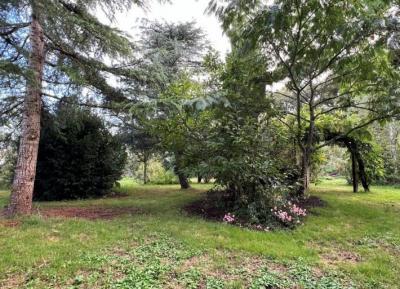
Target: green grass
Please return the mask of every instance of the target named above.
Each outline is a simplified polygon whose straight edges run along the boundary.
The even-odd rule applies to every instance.
[[[37,216],[21,219],[21,225],[13,228],[2,226],[0,220],[0,288],[126,288],[196,288],[200,286],[207,288],[262,288],[269,286],[281,288],[293,288],[295,283],[303,288],[351,288],[351,284],[357,288],[397,288],[400,283],[400,222],[400,189],[393,187],[373,187],[370,193],[351,194],[351,187],[345,185],[343,180],[326,181],[312,189],[312,194],[319,196],[327,202],[327,207],[315,209],[303,225],[293,231],[257,232],[189,216],[181,210],[184,205],[201,197],[211,185],[194,185],[193,189],[182,191],[176,186],[142,186],[127,180],[122,180],[120,191],[126,193],[127,197],[119,198],[35,204],[39,207],[56,207],[100,205],[110,207],[138,207],[143,213],[106,220],[91,221],[79,219],[43,218]],[[8,199],[8,192],[2,191],[0,195],[0,206],[4,206]]]

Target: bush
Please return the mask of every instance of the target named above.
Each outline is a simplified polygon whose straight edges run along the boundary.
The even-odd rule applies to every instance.
[[[46,114],[43,118],[43,126],[40,143],[34,195],[35,200],[48,200],[77,199],[102,196],[111,190],[115,182],[121,178],[126,158],[126,152],[120,141],[108,131],[100,118],[83,109],[65,105],[58,108],[55,114]]]
[[[254,225],[269,225],[277,221],[277,216],[270,210],[284,204],[297,194],[300,189],[299,178],[300,174],[295,168],[295,160],[289,145],[285,146],[286,139],[278,139],[285,134],[281,133],[276,136],[277,132],[282,132],[280,127],[271,125],[265,127],[251,119],[244,124],[240,124],[239,128],[235,125],[231,132],[223,138],[219,138],[208,147],[208,151],[202,154],[209,156],[208,160],[204,161],[194,169],[202,175],[214,176],[215,184],[219,186],[208,194],[208,203],[214,203],[216,208],[235,215],[239,219]],[[229,127],[233,123],[228,123],[225,128]]]
[[[157,161],[155,161],[150,163],[150,173],[151,171],[150,178],[150,182],[154,184],[160,184],[158,185],[167,184],[176,184],[178,183],[178,179],[176,175],[173,171],[169,169],[169,170],[165,169],[161,162]]]

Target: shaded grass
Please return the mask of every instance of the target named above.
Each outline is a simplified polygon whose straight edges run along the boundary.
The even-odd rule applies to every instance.
[[[7,201],[9,193],[7,191],[3,190],[0,189],[0,208],[3,208],[7,203]]]
[[[388,186],[382,187],[373,187],[370,193],[351,194],[351,188],[340,180],[327,181],[313,188],[312,193],[327,201],[327,207],[315,209],[312,215],[308,217],[306,223],[293,231],[279,231],[267,233],[252,231],[187,215],[181,208],[186,204],[202,197],[205,190],[209,189],[210,185],[195,185],[191,190],[183,191],[174,185],[168,186],[138,185],[128,180],[122,180],[120,191],[128,196],[119,198],[34,204],[38,207],[88,206],[137,207],[143,210],[144,214],[125,216],[112,220],[102,220],[92,221],[77,219],[44,219],[39,216],[24,218],[20,227],[12,228],[0,227],[0,280],[23,274],[25,279],[56,280],[54,284],[62,284],[76,277],[77,272],[95,270],[96,264],[89,263],[81,256],[89,254],[97,254],[113,247],[134,248],[137,243],[151,236],[166,236],[181,243],[189,250],[204,252],[211,257],[207,265],[193,265],[192,269],[203,270],[205,266],[219,268],[223,271],[234,266],[240,268],[242,256],[251,256],[285,264],[289,262],[301,262],[323,271],[341,272],[352,279],[363,288],[395,288],[400,282],[400,266],[397,261],[400,256],[400,225],[398,221],[400,213],[400,189]],[[341,259],[341,252],[347,252],[359,257],[356,261]],[[0,206],[6,205],[8,193],[3,191],[0,195]],[[233,265],[231,256],[237,256],[239,262]],[[42,288],[38,285],[31,288]],[[241,280],[235,280],[239,285]]]

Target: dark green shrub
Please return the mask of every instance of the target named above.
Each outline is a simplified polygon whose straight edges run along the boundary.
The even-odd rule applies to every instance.
[[[64,105],[57,110],[55,114],[46,114],[43,119],[43,126],[40,143],[34,196],[35,200],[48,200],[77,199],[102,196],[111,190],[115,182],[121,178],[126,158],[126,152],[120,141],[108,131],[100,118],[83,109]]]

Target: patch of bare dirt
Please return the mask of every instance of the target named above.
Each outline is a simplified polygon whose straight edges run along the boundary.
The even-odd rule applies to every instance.
[[[20,224],[20,222],[18,221],[10,221],[12,220],[8,221],[6,220],[4,221],[0,220],[0,227],[14,228],[19,226]]]
[[[19,226],[21,222],[16,220],[10,220],[6,219],[6,215],[4,211],[0,210],[0,227],[6,227],[10,228],[17,227]]]
[[[8,276],[6,279],[0,280],[0,288],[3,289],[11,289],[20,288],[25,282],[25,276],[21,275],[14,275],[12,276]]]
[[[357,254],[352,252],[346,251],[340,251],[338,252],[333,252],[324,254],[321,256],[324,261],[325,262],[330,265],[332,265],[343,262],[354,264],[361,262],[361,257]]]
[[[139,208],[125,207],[117,207],[113,208],[107,207],[60,207],[58,208],[43,208],[38,211],[38,214],[48,218],[60,217],[63,218],[79,218],[91,220],[103,219],[104,220],[110,220],[121,216],[126,215],[138,214],[142,212]]]
[[[210,204],[205,200],[199,200],[189,204],[183,208],[188,214],[193,215],[197,215],[209,220],[220,221],[222,220],[226,212],[223,209],[215,207]]]

